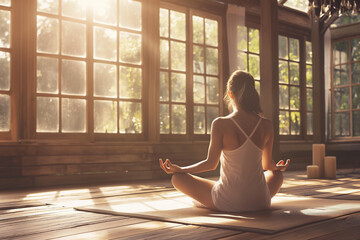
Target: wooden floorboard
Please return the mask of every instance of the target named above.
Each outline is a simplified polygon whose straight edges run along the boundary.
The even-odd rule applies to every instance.
[[[111,203],[120,197],[126,198],[129,194],[133,196],[137,194],[173,190],[169,181],[140,182],[120,185],[76,186],[63,188],[59,187],[54,188],[32,189],[0,192],[0,239],[124,239],[240,239],[252,239],[256,240],[267,239],[281,240],[294,239],[359,239],[360,233],[360,212],[291,229],[272,235],[207,227],[180,224],[167,222],[151,221],[143,219],[75,211],[72,207],[90,205],[96,203]],[[344,199],[354,201],[360,200],[360,169],[351,169],[339,171],[337,180],[307,180],[304,172],[286,172],[284,184],[279,194],[301,196],[309,196],[327,199]]]

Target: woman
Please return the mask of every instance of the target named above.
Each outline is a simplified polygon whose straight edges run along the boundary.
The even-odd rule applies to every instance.
[[[168,174],[173,174],[172,183],[176,189],[196,200],[206,207],[211,209],[230,212],[248,211],[266,209],[270,207],[271,199],[280,189],[283,182],[282,171],[285,171],[289,164],[289,160],[284,164],[283,159],[276,164],[272,161],[273,129],[270,121],[259,116],[262,111],[260,105],[259,96],[255,88],[253,77],[248,73],[241,71],[235,71],[228,80],[225,99],[234,111],[229,116],[216,118],[211,125],[211,136],[207,159],[186,167],[181,167],[171,163],[169,159],[164,162],[159,158],[161,168]],[[198,173],[216,169],[220,159],[221,164],[220,177],[217,182],[195,176],[189,173]],[[264,173],[263,169],[268,171]]]

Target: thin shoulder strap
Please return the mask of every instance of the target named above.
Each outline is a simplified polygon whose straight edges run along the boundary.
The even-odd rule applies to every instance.
[[[249,138],[251,138],[253,134],[254,134],[260,123],[262,119],[261,117],[260,117],[256,125],[253,130],[249,136]]]
[[[230,118],[235,124],[244,135],[248,138],[250,137],[246,134],[246,133],[240,126],[233,118]]]

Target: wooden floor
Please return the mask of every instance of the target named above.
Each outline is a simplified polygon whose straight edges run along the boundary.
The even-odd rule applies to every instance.
[[[360,239],[360,212],[288,230],[272,235],[266,235],[257,233],[236,231],[223,229],[154,221],[149,220],[76,211],[74,207],[90,205],[105,200],[111,201],[111,197],[125,197],[130,194],[136,194],[157,191],[168,191],[171,187],[169,181],[141,182],[117,185],[106,185],[86,187],[82,186],[76,187],[51,188],[43,189],[7,191],[0,192],[0,239],[123,239],[274,239],[279,240],[284,239]],[[360,201],[360,169],[339,170],[337,180],[307,180],[304,172],[286,172],[286,178],[281,193],[302,196],[309,196],[327,199],[347,199],[351,201]]]

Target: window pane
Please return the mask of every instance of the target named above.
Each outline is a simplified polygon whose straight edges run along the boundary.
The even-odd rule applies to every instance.
[[[86,15],[86,4],[84,1],[74,0],[62,0],[62,7],[61,5],[62,11],[62,15],[65,16],[82,19],[85,19]]]
[[[259,79],[260,77],[260,57],[257,55],[249,54],[249,72],[255,79]]]
[[[170,34],[171,38],[185,41],[186,39],[186,31],[185,26],[186,22],[185,15],[186,14],[178,12],[174,11],[170,11]]]
[[[259,95],[260,95],[260,81],[255,80],[255,88]]]
[[[94,21],[100,23],[102,23],[112,25],[116,25],[117,13],[116,8],[117,4],[117,0],[102,0],[100,1],[94,1],[92,2],[93,8]]]
[[[247,43],[247,28],[244,26],[237,25],[237,49],[239,50],[246,51],[248,50]]]
[[[349,84],[349,65],[347,64],[343,65],[337,66],[334,67],[334,85],[338,86],[339,85],[344,85]]]
[[[58,14],[59,8],[59,4],[58,0],[37,0],[37,11],[49,13]],[[7,1],[10,2],[10,0]]]
[[[279,114],[279,131],[280,135],[288,135],[289,133],[289,112],[285,111],[280,111]]]
[[[207,134],[210,134],[211,132],[211,126],[212,122],[215,118],[219,116],[219,108],[217,107],[207,107]]]
[[[360,136],[360,111],[353,111],[353,115],[352,113],[353,119],[352,119],[353,121],[353,136]]]
[[[163,37],[168,37],[169,35],[169,10],[165,9],[160,9],[160,36]]]
[[[160,101],[169,101],[169,76],[167,72],[160,72]]]
[[[205,103],[205,81],[204,76],[194,75],[193,78],[193,85],[194,103]]]
[[[84,24],[75,23],[71,22],[63,21],[62,24],[62,53],[68,55],[74,56],[83,57],[86,55],[86,33],[86,29]]]
[[[193,16],[192,21],[193,19],[193,42],[196,43],[203,44],[204,42],[204,18],[196,16]]]
[[[294,135],[299,135],[300,133],[300,112],[291,112],[291,134]]]
[[[352,89],[352,109],[360,109],[360,85],[356,86],[353,86]]]
[[[11,0],[0,0],[0,5],[9,6],[11,5]]]
[[[120,98],[124,98],[141,99],[142,93],[142,77],[141,70],[140,68],[124,67],[121,66],[120,69]]]
[[[99,63],[94,63],[94,96],[99,97],[97,96],[106,97],[117,97],[117,78],[116,65],[105,64]]]
[[[123,62],[138,64],[141,64],[141,35],[139,34],[135,34],[121,31],[120,34],[120,41],[119,45],[120,45],[119,49],[120,53],[120,61]]]
[[[177,105],[173,104],[171,108],[171,125],[172,133],[175,134],[185,134],[186,132],[186,109],[185,105]]]
[[[169,68],[169,42],[166,40],[160,40],[160,68],[167,69]]]
[[[312,87],[313,83],[312,78],[312,65],[306,65],[306,86]]]
[[[10,26],[11,18],[10,11],[8,11],[0,10],[0,47],[9,48],[10,46]]]
[[[249,51],[251,52],[258,53],[260,52],[259,47],[259,41],[260,39],[259,34],[259,30],[257,29],[249,28]]]
[[[335,136],[350,136],[350,114],[349,112],[346,112],[342,113],[335,113],[334,120],[334,128]]]
[[[116,133],[117,131],[117,103],[114,101],[94,101],[94,132],[97,133]]]
[[[287,61],[283,61],[279,60],[279,82],[282,83],[287,83],[289,82],[288,73],[288,63]]]
[[[59,130],[59,99],[57,98],[39,97],[37,97],[37,106],[36,104],[37,112],[37,124],[36,131],[39,132],[58,132]]]
[[[279,107],[282,109],[289,109],[289,97],[288,86],[284,85],[279,85]]]
[[[218,49],[214,48],[206,48],[206,73],[209,74],[217,75],[218,73]]]
[[[198,46],[194,45],[193,48],[193,72],[196,73],[204,73],[204,49],[202,46]]]
[[[169,134],[170,132],[170,122],[169,109],[169,105],[167,104],[160,104],[160,133],[163,134]]]
[[[313,93],[312,89],[306,89],[307,98],[306,102],[307,100],[307,111],[312,111],[313,109]]]
[[[11,96],[7,95],[0,94],[0,131],[9,131],[10,129],[10,97]]]
[[[141,3],[136,1],[122,0],[120,0],[119,5],[119,23],[120,27],[121,27],[140,30],[141,28],[142,22],[142,18]]]
[[[308,63],[312,63],[312,43],[307,41],[306,42],[306,62]]]
[[[353,85],[355,83],[360,83],[360,62],[356,63],[354,63],[350,66],[352,67],[351,71],[352,81]]]
[[[51,53],[55,54],[59,53],[59,21],[56,19],[38,16],[37,17],[37,52]]]
[[[61,91],[63,94],[84,95],[86,95],[86,73],[85,62],[81,61],[66,60],[62,60],[62,77],[61,75],[62,82],[61,87]]]
[[[333,53],[333,58],[334,64],[340,64],[348,62],[349,44],[347,40],[345,41],[335,42],[333,48],[334,46]]]
[[[120,102],[120,133],[133,133],[137,134],[142,133],[142,112],[141,107],[142,109],[141,103],[131,102]]]
[[[206,81],[207,85],[207,103],[210,104],[218,104],[219,102],[219,82],[218,78],[214,77],[207,77]]]
[[[358,39],[353,39],[351,42],[352,48],[351,46],[352,61],[360,61],[360,38],[356,38]]]
[[[313,135],[313,114],[311,113],[307,113],[307,134],[309,135]]]
[[[349,98],[349,88],[347,87],[343,88],[338,88],[334,89],[334,92],[335,110],[344,110],[349,109],[350,105]]]
[[[80,99],[73,99],[63,98],[62,101],[62,132],[86,132],[86,100]]]
[[[171,100],[175,102],[186,102],[186,75],[184,74],[172,73],[171,76]]]
[[[205,107],[201,106],[195,106],[194,109],[194,133],[197,134],[205,134],[206,130],[205,125]]]
[[[299,110],[300,108],[300,89],[297,87],[290,87],[290,109],[292,109]]]
[[[299,61],[299,40],[291,38],[289,39],[290,47],[290,55],[289,53],[290,60]]]
[[[4,91],[10,90],[10,55],[9,53],[0,51],[0,90],[6,90]]]
[[[42,57],[37,57],[37,92],[40,93],[51,93],[55,94],[58,93],[58,72],[59,74],[58,65],[58,59],[54,58]]]
[[[181,43],[173,41],[171,41],[171,68],[172,70],[176,70],[185,71],[186,69],[186,47],[185,43]]]
[[[117,54],[117,45],[116,41],[117,37],[117,33],[116,30],[113,30],[105,28],[98,27],[94,27],[94,58],[99,59],[112,60],[116,60]]]
[[[247,54],[244,52],[238,52],[237,61],[238,65],[238,69],[244,71],[248,71],[247,62]]]
[[[286,59],[288,59],[288,48],[287,39],[288,41],[287,37],[281,36],[279,36],[278,45],[279,43],[279,58]]]
[[[300,85],[299,84],[299,64],[297,63],[290,63],[290,84]]]
[[[214,46],[218,46],[218,22],[214,20],[206,19],[205,20],[205,27],[206,39],[205,43],[208,45]]]

